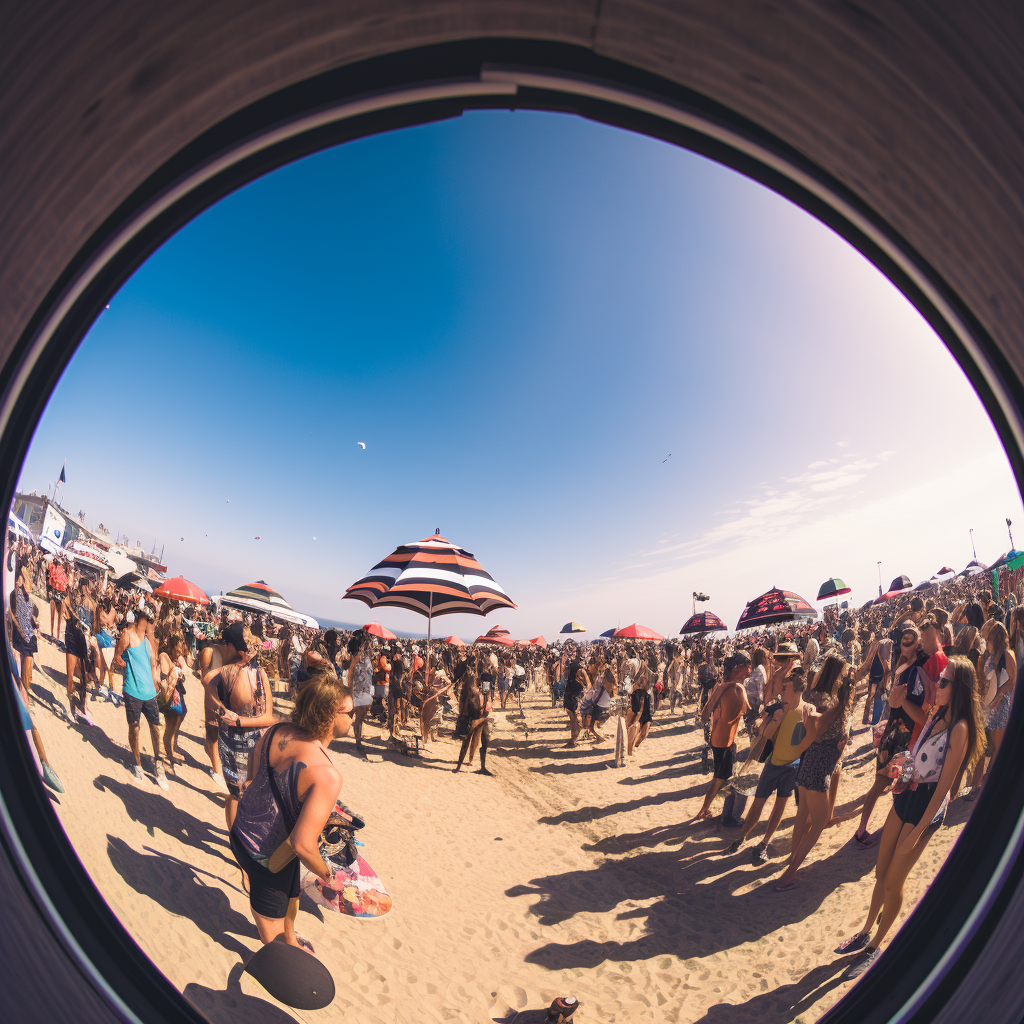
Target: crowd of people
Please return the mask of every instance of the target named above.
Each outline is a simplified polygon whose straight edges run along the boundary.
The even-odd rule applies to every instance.
[[[351,632],[276,624],[264,614],[192,606],[90,578],[70,561],[24,541],[8,547],[14,580],[6,618],[22,710],[47,786],[64,790],[31,722],[33,663],[41,639],[64,653],[67,706],[56,704],[69,726],[95,726],[89,704],[106,700],[124,708],[129,771],[163,789],[183,759],[177,739],[185,715],[202,713],[211,782],[221,792],[232,849],[245,877],[260,938],[302,944],[294,929],[302,866],[328,882],[331,876],[321,837],[340,809],[341,776],[332,760],[331,742],[351,735],[351,753],[365,758],[369,743],[401,756],[421,757],[445,730],[459,743],[455,774],[479,760],[478,772],[488,777],[493,708],[542,690],[566,711],[566,747],[606,743],[621,730],[623,762],[635,759],[653,727],[680,713],[703,731],[701,762],[711,779],[695,821],[709,821],[721,796],[720,827],[735,830],[722,855],[734,855],[757,834],[751,857],[761,865],[776,857],[773,841],[792,799],[797,802],[788,859],[773,887],[783,893],[799,886],[801,867],[827,826],[858,815],[854,841],[865,850],[877,847],[876,883],[863,928],[836,951],[851,955],[850,978],[869,968],[900,910],[903,884],[954,799],[973,800],[984,785],[1003,736],[1024,652],[1024,612],[1012,590],[997,596],[987,575],[957,579],[933,590],[855,609],[830,608],[822,621],[786,624],[722,640],[710,634],[664,641],[613,640],[586,643],[465,645],[379,636],[369,627]],[[876,768],[871,784],[840,817],[835,808],[840,779],[857,730],[870,731]],[[188,709],[188,679],[201,682],[202,708]],[[890,794],[883,826],[872,833],[871,820],[879,801]],[[146,718],[151,771],[144,771],[141,719]],[[50,609],[50,633],[42,633],[38,605]],[[741,765],[736,756],[741,729],[748,742]]]

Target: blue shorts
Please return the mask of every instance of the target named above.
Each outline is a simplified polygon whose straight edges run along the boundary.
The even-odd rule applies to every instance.
[[[102,631],[96,635],[96,640],[99,648],[104,649],[114,647],[116,643],[115,639],[107,631]]]

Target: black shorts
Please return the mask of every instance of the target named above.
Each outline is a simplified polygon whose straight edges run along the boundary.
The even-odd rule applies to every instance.
[[[714,770],[713,777],[717,779],[728,780],[732,775],[733,771],[735,747],[731,746],[726,748],[711,746],[714,764]]]
[[[297,857],[279,872],[274,873],[253,859],[232,830],[229,837],[231,848],[241,869],[246,873],[249,881],[250,906],[254,913],[264,917],[277,920],[285,918],[290,900],[299,898],[301,863]]]
[[[770,760],[765,763],[755,792],[755,799],[765,799],[773,793],[777,794],[778,798],[785,799],[792,795],[796,786],[800,762],[798,758],[789,764],[778,766],[772,764]]]
[[[127,721],[130,727],[140,724],[140,716],[144,714],[148,723],[152,726],[159,726],[159,708],[156,696],[146,700],[136,698],[127,693],[122,693]]]
[[[77,657],[82,661],[88,660],[88,649],[85,636],[81,629],[74,623],[70,621],[66,625],[64,642],[66,653]]]
[[[893,808],[900,820],[905,824],[917,826],[925,813],[936,787],[936,783],[920,784],[916,789],[908,788],[893,797]],[[946,811],[942,808],[928,827],[932,828],[942,824]]]
[[[48,601],[54,603],[59,610],[62,606],[62,604],[64,597],[64,591],[60,591],[56,590],[51,587],[48,587],[47,592]]]
[[[12,645],[15,651],[22,655],[29,656],[34,655],[38,650],[38,643],[34,631],[30,636],[28,640],[25,640],[16,628],[12,628]]]
[[[566,693],[563,698],[563,706],[567,711],[576,712],[579,710],[579,696],[576,694],[572,694]]]

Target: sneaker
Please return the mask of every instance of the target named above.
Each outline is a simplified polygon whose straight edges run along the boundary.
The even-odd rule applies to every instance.
[[[768,845],[763,844],[759,844],[752,852],[751,860],[754,865],[758,865],[766,863],[769,859]]]
[[[881,953],[878,949],[868,946],[856,956],[844,973],[843,978],[844,981],[857,979],[873,966]]]
[[[210,773],[211,778],[218,790],[224,793],[228,793],[228,788],[225,780],[222,774],[211,770]]]
[[[732,817],[723,819],[722,824],[725,828],[733,829],[742,828],[744,824],[743,819],[739,819]]]
[[[732,854],[737,853],[740,849],[743,841],[742,836],[733,841],[728,848],[727,853]]]
[[[140,781],[145,781],[146,777],[141,765],[136,764],[133,768],[132,771],[136,779]]]
[[[44,762],[42,766],[42,776],[45,784],[58,793],[64,793],[65,791],[61,781],[52,767],[48,762]]]
[[[77,717],[82,721],[91,726],[96,725],[88,709],[84,708],[77,712]]]
[[[860,952],[867,944],[869,935],[866,931],[855,935],[845,941],[835,948],[834,952],[838,955],[847,955]]]
[[[163,767],[162,766],[157,768],[155,775],[155,779],[156,783],[161,790],[167,791],[169,787]]]

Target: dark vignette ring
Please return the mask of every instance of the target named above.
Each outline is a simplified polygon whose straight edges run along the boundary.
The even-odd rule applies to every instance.
[[[1024,389],[998,349],[963,303],[913,250],[853,194],[791,148],[720,105],[678,85],[575,47],[518,40],[485,40],[435,46],[347,66],[287,88],[237,113],[187,145],[128,198],[95,233],[54,285],[0,373],[3,397],[0,454],[7,471],[3,492],[8,505],[33,431],[64,367],[105,303],[157,247],[215,201],[278,166],[346,141],[459,115],[466,109],[531,109],[568,112],[667,141],[725,164],[780,193],[826,223],[876,265],[910,300],[952,351],[990,414],[1020,485],[1024,478],[1020,440]],[[963,835],[927,893],[871,972],[826,1017],[832,1022],[930,1019],[964,979],[1001,916],[1024,871],[1020,850],[1024,781],[1016,771],[1022,715],[1016,708],[999,762]],[[0,764],[4,773],[1,840],[31,899],[84,974],[129,1019],[196,1022],[203,1019],[153,966],[113,915],[68,844],[17,731],[14,698],[9,689]],[[344,117],[333,109],[369,98],[367,113]],[[104,251],[121,234],[116,250]]]

